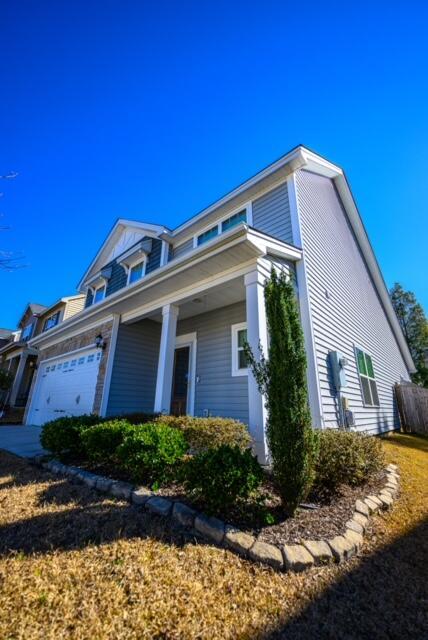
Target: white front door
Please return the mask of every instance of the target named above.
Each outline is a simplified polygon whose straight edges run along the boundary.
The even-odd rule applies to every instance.
[[[48,421],[64,416],[80,415],[92,412],[99,366],[102,351],[92,348],[69,355],[65,354],[57,359],[40,363],[29,416],[27,420],[28,424],[41,425]]]

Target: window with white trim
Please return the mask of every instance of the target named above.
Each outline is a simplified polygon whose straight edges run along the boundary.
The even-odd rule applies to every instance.
[[[60,313],[59,311],[57,312],[46,319],[43,326],[43,331],[46,331],[54,327],[58,324],[59,320]]]
[[[130,267],[128,273],[128,284],[134,283],[135,282],[139,280],[144,276],[145,272],[145,260],[143,260],[139,262]]]
[[[361,389],[364,405],[369,406],[379,406],[379,400],[373,365],[371,356],[360,349],[356,348],[356,353],[357,367],[360,380]]]
[[[30,323],[23,328],[20,338],[22,340],[29,340],[31,337],[33,332],[34,326],[35,323]]]
[[[227,217],[221,219],[215,224],[194,237],[194,247],[200,246],[217,236],[233,228],[242,222],[249,222],[249,213],[250,205],[248,204],[238,211]]]
[[[94,304],[103,300],[105,296],[106,285],[102,285],[94,290],[93,297],[93,301],[92,303]]]
[[[247,360],[244,349],[244,346],[247,340],[247,324],[245,323],[233,324],[231,328],[232,360],[232,376],[241,376],[248,375],[248,371]]]

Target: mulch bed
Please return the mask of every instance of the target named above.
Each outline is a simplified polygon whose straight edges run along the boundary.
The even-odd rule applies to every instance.
[[[326,501],[311,495],[308,505],[300,507],[292,518],[287,517],[282,508],[280,498],[272,482],[268,478],[263,484],[259,493],[263,498],[242,502],[229,509],[212,514],[256,536],[262,541],[275,544],[298,544],[307,539],[316,540],[330,538],[343,534],[346,522],[352,518],[356,500],[365,498],[371,494],[378,494],[384,486],[386,472],[382,471],[372,477],[362,485],[355,487],[343,485],[337,494]],[[203,512],[207,512],[206,506],[202,503],[192,499],[178,483],[161,487],[156,494],[183,502]],[[124,481],[132,481],[125,472],[113,466],[84,464],[80,462],[79,466],[98,474]],[[267,524],[267,516],[274,520],[273,524]]]

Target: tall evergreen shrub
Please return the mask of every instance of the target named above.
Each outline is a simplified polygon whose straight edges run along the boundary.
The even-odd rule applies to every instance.
[[[272,460],[273,475],[285,508],[289,515],[293,514],[300,502],[306,498],[313,482],[318,438],[311,426],[311,419],[308,403],[306,371],[306,357],[303,337],[296,297],[293,285],[284,273],[277,274],[273,268],[270,278],[266,283],[264,293],[268,328],[270,341],[268,357],[261,351],[260,359],[256,360],[248,344],[246,346],[246,354],[261,393],[265,394],[268,413],[267,438]]]

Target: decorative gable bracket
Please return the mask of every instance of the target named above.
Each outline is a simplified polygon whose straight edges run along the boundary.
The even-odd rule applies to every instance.
[[[127,251],[118,259],[118,263],[125,268],[127,273],[131,267],[146,259],[152,250],[152,240],[153,239],[150,238],[142,240],[132,247]]]

